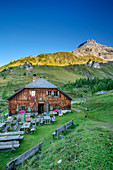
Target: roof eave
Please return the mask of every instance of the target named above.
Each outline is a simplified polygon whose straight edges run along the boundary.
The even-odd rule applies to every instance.
[[[58,90],[66,96],[71,100],[73,100],[73,99],[61,90],[57,88]]]
[[[6,99],[9,100],[13,97],[24,89],[24,87],[22,88],[18,91]]]
[[[25,85],[25,88],[56,88],[57,90],[57,87],[26,87]]]

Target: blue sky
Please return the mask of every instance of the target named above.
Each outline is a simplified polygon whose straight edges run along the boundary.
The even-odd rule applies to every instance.
[[[69,51],[73,50],[78,47],[78,45],[89,39],[95,39],[99,43],[113,47],[113,0],[98,0],[100,1],[94,0],[41,0],[0,0],[0,66],[8,63],[13,59],[17,59],[31,55],[36,55],[38,54],[52,52]]]

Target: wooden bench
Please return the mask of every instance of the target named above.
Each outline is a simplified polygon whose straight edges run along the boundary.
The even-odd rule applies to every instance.
[[[63,135],[59,135],[59,133],[63,132],[64,130],[69,131],[74,131],[72,129],[68,129],[68,127],[71,127],[69,126],[74,125],[74,120],[72,118],[72,120],[63,125],[55,130],[56,131],[52,133],[53,137],[53,140],[56,135],[58,140],[58,136],[59,137],[63,138],[64,136]]]
[[[19,136],[10,136],[4,137],[0,137],[0,141],[6,141],[19,140],[24,139],[24,136],[23,136],[17,135]]]
[[[36,128],[36,125],[32,125],[32,127],[30,131],[31,132],[35,132],[36,131],[35,126]]]
[[[0,150],[4,149],[8,149],[17,148],[20,146],[19,141],[12,141],[8,142],[0,142]]]
[[[0,136],[5,136],[8,135],[6,136],[11,135],[18,135],[26,133],[23,131],[18,131],[16,132],[12,132],[0,133]]]
[[[36,153],[40,151],[41,151],[42,147],[42,141],[41,143],[32,148],[21,155],[16,158],[10,162],[6,164],[6,170],[9,170],[16,169],[17,166],[25,161]]]

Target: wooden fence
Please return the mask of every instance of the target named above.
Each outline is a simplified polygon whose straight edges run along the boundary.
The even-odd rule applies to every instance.
[[[6,170],[11,170],[15,168],[17,166],[22,163],[30,157],[32,156],[39,151],[41,151],[42,147],[42,141],[41,143],[37,145],[31,149],[19,156],[7,164],[6,165]]]

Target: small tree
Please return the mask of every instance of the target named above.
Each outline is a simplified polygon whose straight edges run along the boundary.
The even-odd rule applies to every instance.
[[[2,99],[6,99],[7,97],[7,90],[5,86],[2,93]]]

